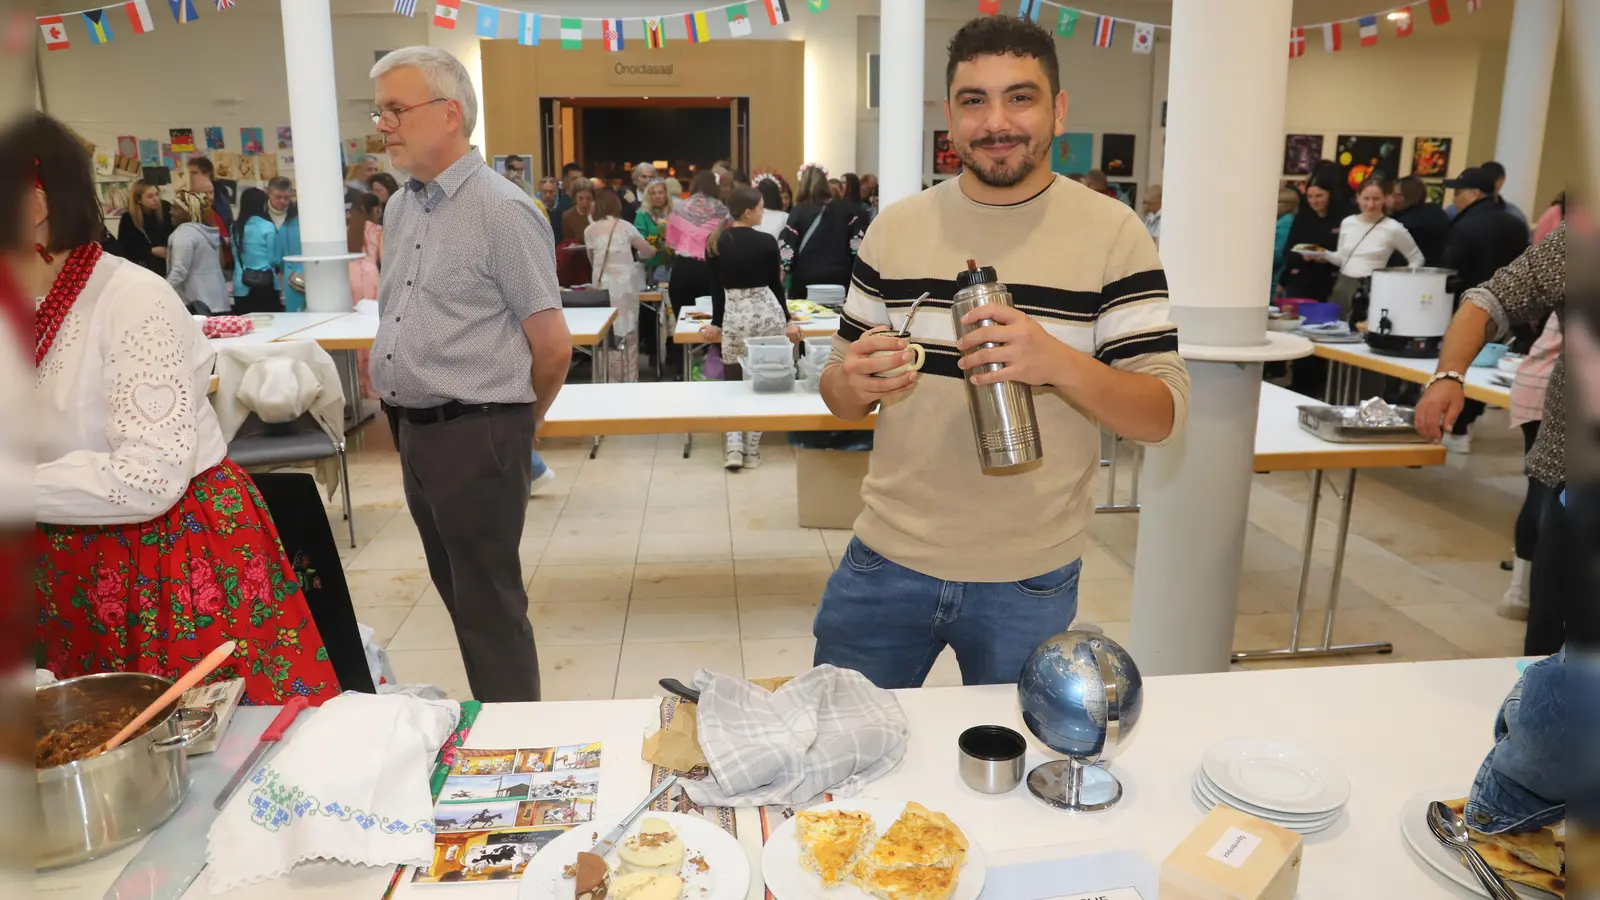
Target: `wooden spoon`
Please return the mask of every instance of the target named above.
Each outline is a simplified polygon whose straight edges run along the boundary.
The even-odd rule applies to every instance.
[[[94,756],[113,750],[135,733],[161,710],[188,690],[196,685],[214,670],[232,654],[236,648],[235,641],[229,641],[213,650],[140,713],[100,748],[89,756]]]

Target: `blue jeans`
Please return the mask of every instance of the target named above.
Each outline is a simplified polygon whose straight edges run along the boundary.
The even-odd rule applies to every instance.
[[[544,462],[536,450],[531,454],[532,468],[532,478],[536,480],[540,477],[548,470],[548,466]]]
[[[857,670],[884,689],[920,687],[945,646],[953,647],[966,685],[1015,683],[1028,656],[1039,644],[1068,628],[1076,613],[1080,560],[1046,574],[1018,582],[984,583],[942,581],[895,564],[854,538],[826,586],[813,628],[817,642],[813,662]]]
[[[1567,768],[1566,651],[1562,651],[1527,668],[1504,701],[1494,724],[1495,744],[1478,771],[1469,796],[1465,816],[1468,826],[1485,833],[1532,831],[1564,818],[1568,783],[1574,773]]]

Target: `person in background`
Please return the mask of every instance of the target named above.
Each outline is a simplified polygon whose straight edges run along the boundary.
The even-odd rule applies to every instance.
[[[692,305],[698,297],[711,296],[713,288],[712,274],[706,261],[707,243],[712,234],[728,218],[728,210],[721,200],[717,176],[710,170],[697,173],[693,181],[691,196],[674,209],[668,219],[666,241],[674,256],[668,291],[674,307],[680,310]]]
[[[863,173],[860,177],[861,200],[868,209],[870,214],[875,215],[878,209],[879,182],[877,176],[871,173]]]
[[[1120,200],[1120,195],[1110,187],[1107,177],[1101,169],[1091,169],[1084,177],[1083,183],[1092,190],[1112,198]]]
[[[371,190],[379,199],[381,206],[386,207],[389,201],[400,189],[394,176],[387,172],[379,172],[373,177]]]
[[[1391,254],[1399,253],[1414,267],[1424,266],[1424,257],[1409,233],[1398,221],[1387,216],[1384,211],[1388,188],[1381,177],[1373,177],[1364,182],[1357,194],[1359,212],[1341,222],[1338,248],[1318,254],[1314,251],[1298,251],[1302,256],[1313,257],[1318,255],[1340,268],[1329,300],[1340,305],[1342,316],[1352,324],[1366,318],[1366,303],[1357,301],[1357,294],[1366,288],[1374,271],[1385,266]]]
[[[656,169],[650,162],[639,162],[633,169],[631,175],[632,187],[620,194],[623,207],[622,218],[626,221],[633,222],[643,202],[644,194],[649,184],[656,179]]]
[[[363,194],[347,213],[347,250],[351,253],[361,253],[364,257],[349,262],[352,306],[363,299],[377,300],[379,288],[379,277],[383,230],[381,220],[382,206],[375,194]]]
[[[299,694],[315,706],[339,694],[340,686],[267,508],[248,475],[226,457],[227,443],[205,394],[216,354],[168,282],[136,264],[105,254],[94,240],[103,227],[95,198],[88,155],[71,131],[42,113],[23,115],[0,136],[0,171],[33,171],[36,182],[24,209],[30,239],[40,250],[31,260],[16,259],[25,297],[40,297],[35,399],[47,426],[39,429],[33,496],[39,535],[36,576],[37,640],[45,667],[61,678],[123,670],[175,678],[212,649],[230,640],[238,646],[212,678],[243,678],[245,704],[279,705]]]
[[[683,185],[677,178],[670,176],[665,179],[669,196],[669,200],[673,207],[675,208],[685,199]]]
[[[138,264],[159,275],[165,276],[168,262],[168,239],[173,227],[171,220],[171,204],[161,198],[159,188],[143,181],[135,181],[131,187],[129,209],[121,215],[116,236],[120,256]]]
[[[411,174],[410,188],[393,197],[385,216],[387,248],[380,289],[380,324],[372,350],[373,375],[400,457],[406,501],[424,548],[431,579],[449,612],[473,697],[482,702],[538,701],[541,694],[538,657],[518,550],[535,475],[554,476],[534,471],[536,436],[567,375],[572,341],[561,312],[551,227],[526,194],[496,175],[469,142],[478,117],[478,100],[466,68],[457,59],[438,48],[415,46],[390,52],[373,67],[375,126],[383,134],[394,165]]]
[[[1302,245],[1329,250],[1338,246],[1342,222],[1352,212],[1337,200],[1339,174],[1313,174],[1307,183],[1303,202],[1295,216],[1287,239],[1290,250]],[[1323,258],[1289,252],[1281,282],[1286,297],[1322,302],[1327,300],[1332,291],[1337,270]]]
[[[169,252],[166,279],[191,311],[207,314],[226,314],[232,308],[232,293],[220,265],[220,234],[217,228],[209,223],[210,218],[204,197],[191,191],[178,191],[171,210],[174,227],[169,242]]]
[[[638,379],[640,293],[644,286],[643,272],[634,255],[646,256],[654,249],[631,223],[621,218],[622,206],[618,194],[608,189],[600,192],[595,202],[594,219],[584,232],[584,243],[589,255],[594,287],[609,291],[610,305],[618,312],[611,329],[611,352],[607,353],[608,364],[607,383],[634,382]]]
[[[371,181],[382,169],[378,158],[373,155],[363,155],[356,158],[347,169],[345,186],[348,192],[352,191],[362,194],[370,192]]]
[[[1290,187],[1283,187],[1279,189],[1274,246],[1272,279],[1271,283],[1275,296],[1287,262],[1287,252],[1289,234],[1302,198],[1298,191]]]
[[[844,185],[842,180],[838,178],[827,178],[827,185],[831,199],[837,199],[844,196]],[[803,198],[800,202],[805,202]]]
[[[289,208],[293,201],[293,184],[287,177],[277,176],[268,181],[266,188],[268,199],[268,216],[274,226],[281,229],[287,220]]]
[[[557,209],[562,196],[557,179],[553,176],[545,176],[540,179],[536,196],[548,219],[556,232],[556,239],[560,240],[559,229],[559,216]]]
[[[504,169],[504,176],[523,191],[531,196],[534,194],[534,187],[527,174],[527,162],[525,157],[514,155],[510,155],[505,158]]]
[[[575,178],[582,178],[586,175],[583,166],[574,161],[569,161],[561,167],[561,180],[564,185],[569,184]]]
[[[1395,181],[1386,200],[1386,211],[1409,232],[1423,256],[1427,266],[1441,267],[1451,225],[1450,219],[1438,205],[1427,202],[1425,183],[1416,176],[1409,176]],[[1396,254],[1390,258],[1388,265],[1397,266],[1409,264]]]
[[[277,231],[279,258],[282,262],[284,306],[286,312],[301,312],[306,310],[306,296],[304,288],[304,262],[290,260],[303,253],[297,202],[292,202],[287,209],[284,223]]]
[[[216,180],[214,165],[211,160],[204,156],[196,156],[188,159],[186,165],[190,179],[190,190],[200,192],[196,185],[196,175],[203,176],[205,191],[210,209],[216,218],[215,224],[223,234],[224,254],[224,270],[228,269],[231,265],[227,259],[228,233],[232,226],[233,218],[231,207],[226,197],[217,196],[213,186]]]
[[[793,192],[789,184],[781,174],[774,173],[772,176],[778,180],[781,203],[780,210],[786,213],[792,212],[794,203]]]
[[[1518,220],[1526,227],[1529,221],[1525,213],[1518,207],[1503,198],[1500,193],[1506,179],[1506,171],[1503,165],[1495,161],[1491,160],[1474,167],[1486,174],[1489,187],[1485,192],[1495,206]],[[1452,220],[1465,208],[1457,202],[1453,202],[1443,210]]]
[[[781,234],[788,220],[788,213],[782,210],[781,190],[777,179],[770,175],[757,176],[755,187],[762,196],[762,220],[754,226],[757,230],[770,235],[776,240]]]
[[[657,178],[643,188],[640,207],[634,217],[634,226],[650,245],[653,250],[644,260],[647,283],[658,284],[669,279],[668,271],[673,257],[672,250],[666,245],[665,238],[668,220],[672,211],[671,201],[665,182]]]
[[[1145,210],[1144,223],[1147,231],[1159,250],[1160,242],[1161,212],[1162,206],[1162,185],[1157,184],[1149,186],[1142,204]]]
[[[566,190],[567,182],[564,177],[556,180],[556,200],[554,205],[546,204],[549,219],[553,227],[555,238],[558,244],[565,238],[561,230],[561,221],[567,211],[572,208],[573,200]]]
[[[1563,349],[1563,334],[1559,317],[1553,314],[1547,320],[1543,331],[1517,368],[1510,391],[1510,423],[1512,428],[1519,428],[1523,434],[1525,458],[1530,454],[1536,442],[1544,414],[1544,403],[1550,377]],[[1548,487],[1530,475],[1527,480],[1525,499],[1515,523],[1514,538],[1514,556],[1511,583],[1496,609],[1498,615],[1511,620],[1526,620],[1528,612],[1528,593],[1537,545],[1540,516],[1550,499]]]
[[[1566,192],[1562,191],[1539,218],[1533,228],[1533,243],[1538,243],[1565,220],[1566,212]]]
[[[565,243],[582,242],[585,231],[594,220],[593,216],[595,192],[590,181],[580,176],[569,183],[566,194],[572,199],[572,206],[562,215],[561,224],[562,241]]]
[[[791,213],[780,236],[780,257],[790,278],[790,296],[805,299],[810,284],[849,285],[856,254],[868,225],[867,218],[860,207],[834,197],[825,172],[818,167],[808,167],[801,172],[798,203]]]
[[[762,220],[763,197],[751,187],[736,188],[729,197],[729,222],[708,241],[707,259],[712,275],[713,317],[700,331],[707,340],[719,342],[724,363],[724,380],[737,381],[743,378],[740,360],[744,359],[747,338],[787,334],[792,342],[800,341],[800,326],[789,323],[776,240],[756,227]],[[725,469],[732,470],[758,467],[762,432],[726,432]]]
[[[277,277],[282,265],[277,232],[267,214],[267,194],[259,188],[247,188],[241,196],[239,213],[232,230],[232,240],[237,258],[233,281],[234,307],[239,314],[255,312],[283,312],[285,308],[279,293]]]

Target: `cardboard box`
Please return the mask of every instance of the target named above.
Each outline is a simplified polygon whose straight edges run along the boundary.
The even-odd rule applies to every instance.
[[[851,530],[863,507],[861,484],[867,472],[870,453],[866,451],[822,450],[795,448],[798,509],[798,523],[800,527]]]
[[[1296,895],[1302,855],[1302,838],[1300,834],[1226,806],[1218,805],[1164,861],[1160,873],[1160,897],[1164,900],[1291,900]]]

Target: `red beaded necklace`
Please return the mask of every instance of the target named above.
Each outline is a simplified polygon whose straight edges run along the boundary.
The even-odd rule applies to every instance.
[[[51,348],[61,325],[85,287],[103,250],[98,243],[88,243],[75,248],[71,251],[45,299],[36,312],[36,366],[40,364]]]

